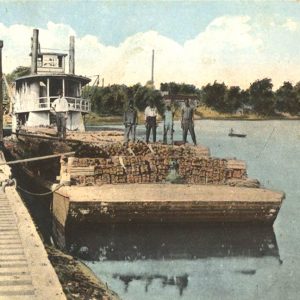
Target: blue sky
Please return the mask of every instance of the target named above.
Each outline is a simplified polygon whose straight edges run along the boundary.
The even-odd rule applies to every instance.
[[[214,19],[223,15],[247,15],[256,19],[260,19],[282,16],[291,17],[300,20],[300,4],[296,2],[278,1],[86,1],[74,1],[0,1],[1,5],[0,10],[1,22],[7,25],[20,24],[38,27],[45,27],[48,21],[71,25],[79,35],[93,34],[107,45],[117,45],[127,37],[141,31],[154,30],[181,43],[196,36],[201,31]]]
[[[217,80],[232,85],[246,86],[258,78],[270,77],[277,86],[287,79],[295,83],[300,81],[300,2],[291,1],[129,1],[7,1],[0,0],[0,39],[4,39],[5,47],[4,69],[8,72],[19,65],[28,63],[24,58],[28,58],[32,28],[40,28],[41,47],[68,49],[68,35],[76,35],[76,69],[81,75],[100,74],[105,78],[107,83],[120,83],[133,84],[137,82],[145,83],[149,79],[150,61],[152,49],[156,51],[155,77],[157,82],[171,81],[192,83],[198,86]]]

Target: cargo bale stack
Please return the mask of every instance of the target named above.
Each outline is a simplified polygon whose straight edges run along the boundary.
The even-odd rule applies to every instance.
[[[173,168],[181,183],[194,184],[227,184],[227,182],[234,180],[247,180],[246,166],[243,161],[215,158],[208,156],[208,148],[194,147],[174,147],[158,144],[154,144],[150,146],[144,143],[129,144],[131,145],[120,144],[106,145],[101,148],[93,146],[86,146],[77,153],[78,157],[69,158],[67,164],[67,170],[72,185],[89,186],[106,184],[161,183],[168,181],[168,176]],[[91,157],[87,158],[88,153]]]

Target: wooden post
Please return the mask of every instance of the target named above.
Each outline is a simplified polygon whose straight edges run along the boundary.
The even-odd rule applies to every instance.
[[[63,77],[62,82],[62,91],[63,95],[61,96],[65,97],[66,96],[65,93],[65,80]]]
[[[75,74],[75,38],[74,36],[70,36],[69,54],[69,73],[71,74]]]
[[[3,141],[3,84],[2,63],[2,54],[3,42],[4,41],[0,40],[0,145],[2,145]]]
[[[51,106],[50,93],[50,80],[51,79],[47,78],[47,106],[50,110]]]
[[[37,65],[38,49],[39,45],[38,40],[38,36],[39,32],[38,29],[34,29],[33,32],[32,44],[32,48],[31,59],[32,57],[31,64],[31,74],[37,74]]]

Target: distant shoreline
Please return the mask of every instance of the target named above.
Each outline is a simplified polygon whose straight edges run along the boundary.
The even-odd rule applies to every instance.
[[[300,117],[295,117],[291,118],[283,117],[256,118],[250,117],[252,118],[227,117],[200,117],[196,115],[195,117],[195,121],[205,120],[218,121],[299,121]],[[123,123],[123,118],[120,116],[98,116],[88,120],[86,122],[86,126],[97,126],[109,124],[122,125]],[[143,123],[141,119],[140,120],[138,125],[143,125]],[[180,119],[175,117],[175,121],[180,121]]]

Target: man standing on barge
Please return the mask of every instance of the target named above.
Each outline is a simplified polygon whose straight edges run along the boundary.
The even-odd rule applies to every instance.
[[[62,93],[60,90],[58,93],[58,98],[54,100],[52,104],[51,105],[52,110],[54,111],[56,116],[57,134],[60,140],[66,138],[66,123],[68,116],[69,107],[68,102],[63,96],[62,98]]]
[[[172,145],[173,143],[173,131],[174,131],[173,127],[173,123],[174,113],[171,109],[171,106],[169,105],[167,105],[166,110],[164,113],[163,117],[164,121],[164,129],[163,136],[164,134],[163,141],[166,145],[167,144],[167,140],[168,132],[170,135],[170,141]]]
[[[153,139],[153,143],[157,142],[156,141],[156,137],[157,117],[157,109],[155,106],[153,101],[149,101],[149,105],[146,107],[145,112],[145,116],[146,134],[146,143],[149,143],[150,133],[152,129]]]
[[[187,135],[188,131],[190,132],[193,142],[195,146],[197,145],[195,133],[194,128],[194,108],[190,106],[190,101],[189,99],[185,99],[185,104],[182,109],[182,114],[181,125],[183,132],[183,143],[185,144],[187,141]]]
[[[127,142],[130,140],[130,134],[131,134],[133,142],[135,142],[136,135],[137,117],[137,111],[134,107],[133,101],[130,101],[128,107],[128,108],[124,113],[124,120],[123,120],[125,128],[124,137],[124,141]]]

